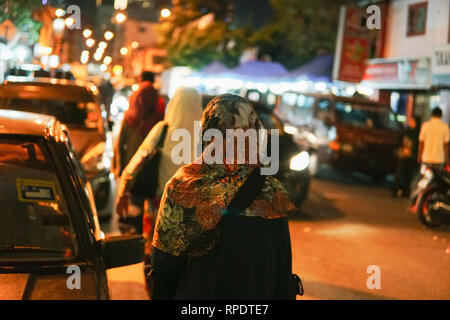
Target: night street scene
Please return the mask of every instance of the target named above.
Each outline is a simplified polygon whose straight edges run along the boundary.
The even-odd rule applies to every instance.
[[[288,307],[299,313],[310,300],[450,300],[450,0],[0,0],[0,300],[144,300],[153,307],[167,300],[183,300],[173,307],[164,302],[165,318],[230,318],[252,316],[273,319],[284,308],[281,301],[292,300]]]

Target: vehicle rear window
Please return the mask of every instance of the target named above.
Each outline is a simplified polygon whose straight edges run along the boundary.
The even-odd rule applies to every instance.
[[[384,108],[380,107],[380,110],[375,110],[363,105],[348,102],[344,102],[336,101],[336,110],[337,114],[338,122],[349,125],[357,127],[369,128],[384,129],[398,130],[399,126],[392,115],[388,108]]]
[[[49,261],[58,260],[67,260],[75,257],[77,253],[76,242],[67,207],[57,176],[53,167],[39,142],[8,139],[0,138],[0,200],[1,209],[0,214],[0,264],[14,262],[41,260]]]
[[[59,121],[71,127],[79,127],[93,129],[98,129],[100,124],[100,110],[95,102],[79,102],[54,99],[26,98],[11,98],[2,96],[4,97],[0,97],[0,108],[22,111],[38,113],[55,116]]]

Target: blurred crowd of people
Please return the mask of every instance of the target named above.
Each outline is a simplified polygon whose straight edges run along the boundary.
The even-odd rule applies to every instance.
[[[449,126],[441,120],[442,116],[442,111],[439,107],[435,107],[432,111],[431,119],[425,122],[421,125],[420,118],[415,116],[409,119],[408,123],[403,135],[401,145],[397,151],[398,163],[392,190],[392,196],[409,196],[419,173],[420,166],[423,165],[440,169],[450,166],[449,153]]]

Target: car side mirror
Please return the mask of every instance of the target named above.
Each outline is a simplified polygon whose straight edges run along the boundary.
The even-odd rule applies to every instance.
[[[142,235],[126,235],[122,236],[108,237],[100,241],[100,245],[102,249],[102,255],[105,266],[108,269],[130,265],[142,262],[144,260],[145,242]]]

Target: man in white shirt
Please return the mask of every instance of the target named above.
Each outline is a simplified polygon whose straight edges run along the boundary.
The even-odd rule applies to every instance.
[[[442,166],[450,164],[449,159],[449,142],[450,138],[449,127],[441,119],[442,115],[442,111],[438,106],[432,110],[432,117],[422,125],[419,137],[419,143],[418,162],[429,165],[442,167]]]

